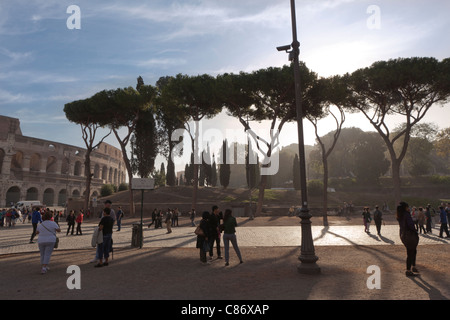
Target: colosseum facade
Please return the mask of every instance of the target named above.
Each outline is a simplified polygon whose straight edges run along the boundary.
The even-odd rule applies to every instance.
[[[65,144],[22,135],[19,119],[0,116],[0,208],[7,207],[14,203],[24,200],[38,200],[49,207],[64,206],[67,200],[79,198],[85,196],[85,189],[84,160],[86,149]],[[91,197],[99,196],[102,184],[113,184],[117,186],[126,180],[126,170],[120,150],[106,143],[102,143],[98,148],[91,153],[91,171],[93,175],[91,186]]]

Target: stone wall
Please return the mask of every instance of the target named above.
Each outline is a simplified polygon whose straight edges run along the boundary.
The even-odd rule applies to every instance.
[[[0,116],[0,208],[10,206],[11,202],[15,202],[23,200],[39,200],[48,207],[63,206],[69,198],[79,198],[85,195],[85,175],[84,160],[86,149],[70,145],[22,135],[19,119]],[[126,170],[120,150],[106,143],[102,143],[98,148],[91,153],[91,171],[93,175],[91,186],[91,197],[96,197],[100,195],[100,189],[103,184],[113,184],[118,185],[126,180]]]

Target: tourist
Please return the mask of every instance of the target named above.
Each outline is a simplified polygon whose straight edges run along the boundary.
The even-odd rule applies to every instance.
[[[98,229],[102,231],[103,235],[103,243],[98,245],[98,262],[94,267],[99,267],[108,266],[109,253],[112,251],[112,236],[114,221],[110,215],[112,210],[106,206],[103,210],[103,217],[99,223],[99,227]]]
[[[195,209],[192,209],[190,213],[191,226],[195,227],[195,222],[194,222],[196,215]]]
[[[416,268],[416,262],[417,248],[419,240],[418,234],[413,222],[408,204],[404,202],[400,202],[399,206],[397,208],[397,220],[399,224],[400,230],[400,238],[407,250],[406,269],[405,275],[409,277],[415,276],[418,271]]]
[[[417,213],[416,207],[412,207],[411,216],[413,222],[416,229],[417,232],[418,230],[418,211]]]
[[[214,205],[212,208],[212,211],[208,220],[210,231],[209,246],[210,244],[209,253],[209,259],[212,260],[213,254],[214,241],[216,243],[217,259],[222,259],[221,253],[220,242],[220,234],[219,230],[220,220],[219,210],[218,206]]]
[[[110,217],[114,220],[112,221],[116,222],[116,215],[114,209],[111,208],[112,204],[111,200],[106,200],[104,203],[104,207],[109,208],[110,210]]]
[[[224,216],[224,224],[223,222],[224,233],[223,237],[225,256],[225,266],[229,266],[229,242],[231,242],[236,253],[241,263],[243,263],[242,258],[239,247],[238,248],[237,240],[235,232],[236,232],[235,228],[237,224],[235,217],[232,216],[232,211],[226,208]]]
[[[121,207],[122,206],[118,206],[119,210],[118,209],[116,220],[117,218],[117,227],[118,227],[117,231],[120,231],[121,229],[121,222],[124,215],[124,213]]]
[[[427,233],[425,227],[424,227],[426,219],[426,217],[422,207],[419,207],[417,217],[418,215],[418,224],[420,233],[422,233],[422,229],[424,233],[425,234]]]
[[[156,218],[155,229],[160,228],[162,228],[162,224],[163,214],[162,210],[159,210],[159,211]]]
[[[169,234],[173,231],[171,229],[172,221],[172,215],[173,217],[172,211],[173,210],[169,209],[168,210],[166,213],[166,217],[165,221],[167,230],[167,234]]]
[[[362,214],[363,218],[364,228],[365,226],[365,231],[366,233],[370,233],[369,229],[370,229],[371,216],[370,213],[369,207],[364,207],[363,210]]]
[[[69,233],[71,228],[71,235],[75,234],[74,233],[74,228],[76,220],[76,218],[72,209],[66,219],[67,224],[68,224],[67,232],[66,233],[66,237]]]
[[[444,207],[442,205],[439,207],[440,213],[440,224],[441,222],[439,237],[441,238],[443,237],[443,233],[445,232],[447,236],[445,237],[449,238],[449,230],[447,224],[447,214],[445,211]]]
[[[155,208],[152,213],[152,221],[148,226],[149,229],[150,227],[154,222],[155,224],[155,229],[156,229],[157,209]]]
[[[50,261],[51,255],[54,249],[56,240],[56,232],[61,232],[60,228],[55,222],[51,220],[53,216],[51,212],[48,211],[43,214],[42,219],[43,220],[37,227],[36,234],[39,234],[38,240],[38,244],[40,252],[41,270],[41,274],[45,274],[49,270],[48,265]]]
[[[196,248],[200,249],[200,260],[205,266],[208,262],[207,261],[206,255],[209,250],[209,245],[210,229],[208,221],[210,217],[210,216],[209,212],[205,211],[202,214],[202,219],[199,224],[199,225],[196,230],[196,231],[200,229],[201,233],[197,233],[196,232],[197,236]]]
[[[382,217],[382,213],[379,209],[378,204],[376,207],[375,205],[375,210],[373,214],[373,218],[376,226],[378,236],[379,235],[381,235],[381,231]]]
[[[430,210],[431,206],[429,203],[426,208],[425,214],[426,218],[426,232],[428,233],[432,233],[432,219],[431,212]]]
[[[178,223],[179,212],[178,208],[175,208],[174,212],[173,210],[172,221],[172,226],[177,226],[177,227],[179,226]]]
[[[445,210],[445,211],[447,215],[447,220],[449,228],[450,228],[450,202],[448,202],[446,207]]]
[[[30,239],[30,243],[34,243],[33,240],[36,234],[37,227],[38,223],[42,222],[42,218],[41,214],[39,210],[40,209],[39,207],[35,207],[32,214],[32,218],[31,222],[32,222],[33,231]]]
[[[80,234],[81,235],[82,235],[81,224],[83,223],[83,219],[84,215],[82,210],[81,209],[76,218],[77,227],[76,230],[76,235]]]

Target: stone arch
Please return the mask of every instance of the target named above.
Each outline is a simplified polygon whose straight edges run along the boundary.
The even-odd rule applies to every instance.
[[[43,199],[43,204],[45,204],[47,206],[53,206],[55,197],[55,193],[53,189],[52,188],[48,188],[44,190]]]
[[[29,170],[31,171],[35,171],[39,172],[41,168],[41,158],[40,154],[36,153],[35,153],[31,156],[30,161],[30,166]]]
[[[69,174],[70,166],[69,159],[66,157],[65,156],[62,160],[61,167],[61,174]]]
[[[102,179],[106,181],[107,180],[108,170],[106,165],[104,165],[102,169]]]
[[[39,193],[37,188],[36,187],[32,187],[28,189],[27,188],[26,195],[26,199],[24,200],[38,200],[39,198]]]
[[[80,161],[76,161],[75,163],[74,170],[74,175],[77,176],[81,176],[82,174],[82,165]]]
[[[100,178],[100,168],[98,164],[95,164],[94,169],[94,175],[93,177],[97,179]]]
[[[20,201],[20,188],[17,186],[13,186],[9,188],[6,193],[6,205],[8,206],[13,203],[14,204]]]
[[[112,181],[113,175],[113,171],[112,167],[110,167],[109,172],[108,178],[108,182],[111,183]]]
[[[67,190],[65,189],[61,189],[58,194],[58,200],[57,205],[60,206],[64,206],[64,205],[67,201]]]
[[[117,185],[118,184],[117,180],[118,182],[118,173],[117,169],[118,168],[114,169],[114,175],[113,184]]]
[[[80,191],[76,189],[72,191],[72,197],[76,198],[80,197]]]
[[[48,173],[56,173],[57,169],[57,161],[56,157],[52,156],[50,156],[47,158],[47,162],[46,171]]]
[[[24,157],[23,152],[19,151],[17,151],[12,158],[11,163],[11,169],[16,170],[22,170],[23,168],[23,161]]]

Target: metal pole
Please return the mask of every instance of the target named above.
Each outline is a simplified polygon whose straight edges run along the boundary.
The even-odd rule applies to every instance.
[[[298,130],[298,139],[299,155],[301,182],[301,188],[302,206],[298,215],[301,219],[302,234],[301,253],[299,257],[301,263],[298,267],[298,272],[310,274],[315,273],[320,273],[320,268],[316,263],[318,257],[316,256],[312,237],[310,218],[313,216],[309,213],[307,195],[306,169],[304,145],[303,126],[301,86],[299,59],[300,49],[299,51],[300,44],[297,39],[296,21],[295,4],[295,0],[291,0],[291,8],[292,30],[293,40],[292,44],[293,52],[293,61],[295,85],[295,95]]]

